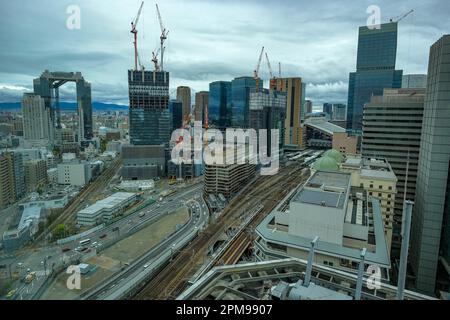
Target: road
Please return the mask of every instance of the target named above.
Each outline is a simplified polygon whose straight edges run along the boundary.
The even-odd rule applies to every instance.
[[[84,295],[82,299],[109,300],[120,299],[128,296],[141,286],[159,270],[167,262],[190,241],[196,236],[199,231],[205,227],[208,221],[209,215],[208,209],[200,193],[196,192],[197,196],[186,204],[191,212],[191,214],[189,222],[150,251],[138,259],[124,270],[120,272],[98,287]]]
[[[5,264],[10,267],[13,274],[16,270],[19,274],[19,279],[23,279],[27,273],[27,270],[35,271],[38,276],[30,285],[19,281],[15,286],[16,292],[14,299],[32,299],[46,278],[45,274],[49,274],[52,269],[58,270],[64,265],[68,265],[71,261],[82,260],[85,255],[92,254],[92,252],[78,252],[73,249],[80,247],[79,243],[80,239],[78,239],[62,245],[52,245],[36,249],[31,252],[28,250],[24,253],[12,258],[2,259],[1,264]],[[87,236],[91,241],[88,249],[100,251],[121,239],[130,235],[139,230],[142,226],[147,225],[164,216],[174,211],[196,196],[200,194],[203,187],[202,183],[190,187],[186,190],[181,190],[171,195],[166,197],[163,201],[155,203],[145,208],[127,216]],[[96,242],[100,245],[96,248],[92,248],[92,244]],[[62,249],[71,249],[63,254]],[[143,212],[145,215],[140,217]]]

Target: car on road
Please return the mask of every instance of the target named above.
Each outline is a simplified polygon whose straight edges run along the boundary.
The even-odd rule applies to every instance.
[[[66,252],[70,251],[72,249],[68,248],[63,248],[62,251],[63,253]]]
[[[140,216],[141,218],[145,216],[145,214],[147,213],[143,212],[139,214],[139,218]]]
[[[98,238],[102,239],[108,236],[106,235],[108,234],[103,234]]]
[[[5,297],[8,299],[11,299],[14,295],[16,293],[16,289],[12,289],[14,290],[10,290]]]
[[[149,264],[145,264],[144,267],[144,269],[148,268]]]
[[[95,248],[98,244],[97,242],[93,242],[91,246],[91,247]]]

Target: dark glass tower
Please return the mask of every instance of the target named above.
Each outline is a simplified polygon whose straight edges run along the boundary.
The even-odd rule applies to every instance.
[[[164,71],[157,72],[151,71],[138,71],[128,70],[129,98],[129,104],[130,110],[129,114],[130,122],[130,142],[134,145],[168,145],[170,138],[172,126],[171,115],[169,111],[169,73]]]
[[[231,103],[231,82],[225,81],[218,81],[210,83],[209,88],[208,117],[208,121],[210,126],[214,126],[220,128],[224,128],[230,125],[230,113],[229,106]]]
[[[169,103],[169,110],[171,114],[172,120],[172,130],[180,129],[182,127],[183,123],[183,103],[177,100],[171,100]]]
[[[396,22],[389,22],[391,23],[382,24],[379,29],[370,29],[365,26],[359,28],[357,62],[356,72],[350,73],[349,78],[348,103],[347,116],[347,129],[353,133],[360,134],[362,129],[362,117],[364,104],[370,101],[370,97],[374,95],[382,95],[384,88],[401,88],[402,74],[402,70],[395,70],[397,43],[397,29],[398,27]]]
[[[256,80],[252,77],[239,77],[232,80],[231,85],[231,97],[232,101],[231,106],[231,121],[230,125],[233,127],[242,128],[247,128],[249,125],[249,98],[250,90],[256,87]]]

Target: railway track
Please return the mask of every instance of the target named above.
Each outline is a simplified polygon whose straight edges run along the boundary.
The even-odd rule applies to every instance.
[[[228,229],[235,225],[245,210],[251,208],[260,203],[264,203],[263,211],[255,217],[251,223],[253,227],[257,225],[295,185],[305,177],[294,173],[304,168],[297,167],[294,171],[290,168],[282,168],[276,177],[270,176],[264,176],[259,178],[251,186],[247,185],[244,191],[240,196],[234,198],[215,223],[211,224],[181,252],[157,275],[139,292],[135,295],[134,299],[174,299],[185,289],[187,282],[192,276],[200,265],[209,249],[217,240],[220,235]],[[244,237],[239,236],[236,240],[237,249],[233,246],[231,251],[240,252],[245,246],[245,242],[249,240]],[[228,260],[232,261],[236,258],[230,253]]]
[[[122,163],[121,158],[117,158],[106,170],[91,183],[86,186],[72,201],[69,205],[47,228],[47,229],[36,238],[36,242],[46,239],[47,237],[54,229],[58,224],[64,223],[75,222],[75,214],[86,204],[82,201],[91,195],[96,195],[104,189],[107,184],[115,175],[120,168]]]

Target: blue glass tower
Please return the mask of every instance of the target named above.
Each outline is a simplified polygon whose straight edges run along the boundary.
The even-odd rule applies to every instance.
[[[208,111],[208,119],[209,125],[219,128],[224,128],[230,125],[230,113],[229,106],[231,103],[231,82],[227,81],[216,81],[209,84]]]
[[[172,130],[179,129],[182,127],[183,123],[183,108],[182,102],[181,102],[177,100],[170,100],[169,103],[169,110],[171,114],[172,118]]]
[[[252,77],[239,77],[231,80],[231,121],[230,125],[233,127],[243,128],[247,128],[249,125],[249,100],[250,90],[256,87],[256,80]]]
[[[370,101],[371,95],[382,95],[384,88],[400,88],[402,80],[402,70],[395,70],[397,43],[397,34],[398,26],[396,22],[389,22],[391,23],[382,24],[379,29],[370,29],[365,26],[359,28],[357,59],[357,65],[356,72],[350,73],[349,78],[348,103],[347,112],[347,130],[353,133],[360,134],[362,129],[362,117],[364,104]]]

